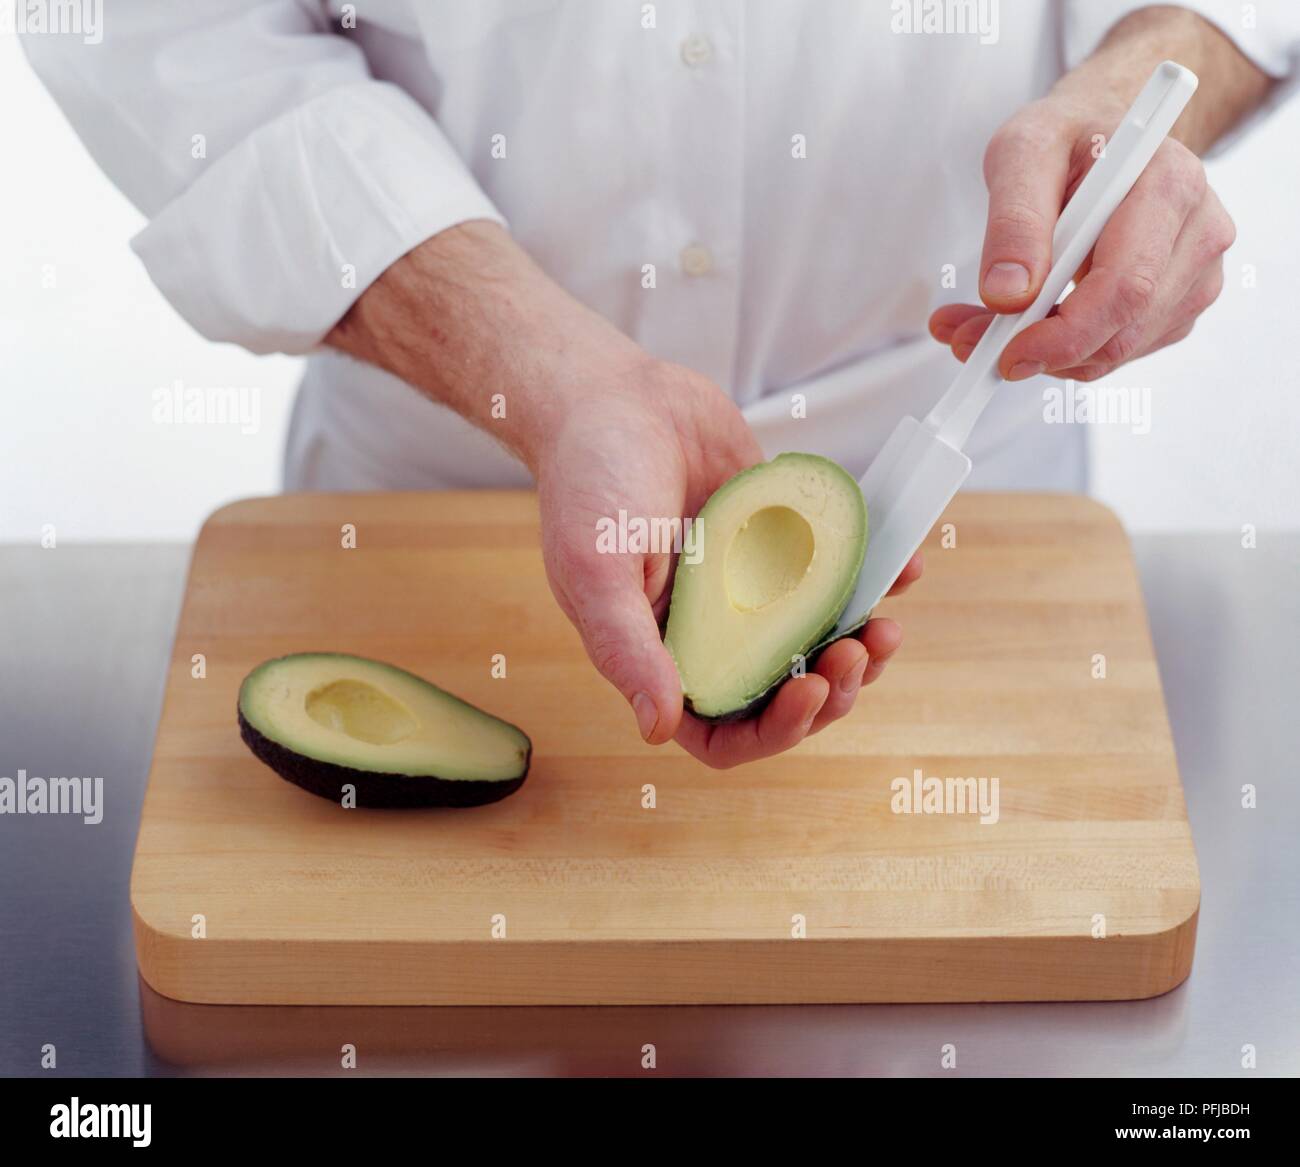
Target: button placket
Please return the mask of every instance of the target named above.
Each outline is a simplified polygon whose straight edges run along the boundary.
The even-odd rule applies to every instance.
[[[651,351],[710,377],[726,390],[730,390],[735,356],[739,290],[737,272],[742,216],[744,81],[739,55],[743,30],[743,7],[739,0],[711,0],[708,5],[684,6],[668,30],[673,37],[662,60],[664,91],[653,96],[665,130],[654,142],[662,162],[657,174],[657,195],[664,200],[657,229],[659,254],[674,268],[671,277],[661,280],[660,291],[646,301],[639,322],[638,337]],[[694,321],[694,327],[682,328],[683,319]]]

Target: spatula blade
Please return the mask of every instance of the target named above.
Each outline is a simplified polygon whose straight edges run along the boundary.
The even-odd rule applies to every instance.
[[[856,589],[830,638],[842,637],[860,628],[891,586],[970,473],[972,461],[911,416],[902,419],[858,483],[867,502],[869,533],[866,554]]]

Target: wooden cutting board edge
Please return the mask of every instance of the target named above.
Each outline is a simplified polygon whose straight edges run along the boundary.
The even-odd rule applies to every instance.
[[[1126,1000],[1156,997],[1178,987],[1191,974],[1199,907],[1183,920],[1162,931],[1094,939],[1088,936],[846,940],[824,938],[734,941],[481,941],[439,945],[436,965],[424,944],[386,941],[316,942],[312,956],[330,969],[330,981],[297,988],[298,959],[282,941],[203,939],[162,932],[134,913],[140,973],[153,990],[171,999],[203,1004],[346,1005],[616,1005],[927,1003]],[[1069,964],[1067,989],[1043,993],[1030,974],[1051,948],[1051,964]],[[555,968],[582,969],[582,976],[555,977]],[[205,945],[204,961],[193,960],[194,944]]]

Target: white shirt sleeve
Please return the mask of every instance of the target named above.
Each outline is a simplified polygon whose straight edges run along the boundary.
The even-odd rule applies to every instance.
[[[1216,143],[1207,155],[1212,156],[1223,152],[1248,129],[1290,97],[1300,82],[1300,4],[1292,0],[1258,0],[1254,3],[1242,3],[1238,0],[1178,0],[1178,6],[1199,14],[1230,39],[1245,56],[1277,82],[1262,105]],[[1150,5],[1151,0],[1064,0],[1064,51],[1066,68],[1073,68],[1094,51],[1112,27],[1129,14]]]
[[[360,48],[329,26],[311,0],[199,0],[162,4],[152,0],[117,0],[105,14],[103,43],[89,46],[74,37],[34,36],[23,39],[28,58],[102,168],[151,220],[131,242],[153,280],[184,318],[210,340],[235,342],[255,352],[302,353],[314,347],[374,279],[418,243],[456,223],[479,218],[505,223],[428,113],[400,88],[372,79]]]

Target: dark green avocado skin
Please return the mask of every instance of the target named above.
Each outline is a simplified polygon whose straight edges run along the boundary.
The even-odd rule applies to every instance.
[[[477,780],[448,780],[432,777],[365,771],[305,757],[275,742],[253,727],[239,710],[238,715],[241,737],[253,754],[285,780],[328,800],[342,804],[345,783],[354,786],[356,806],[362,808],[472,807],[499,801],[519,789],[526,779],[531,761],[531,745],[525,758],[523,773],[516,779],[487,781]]]

